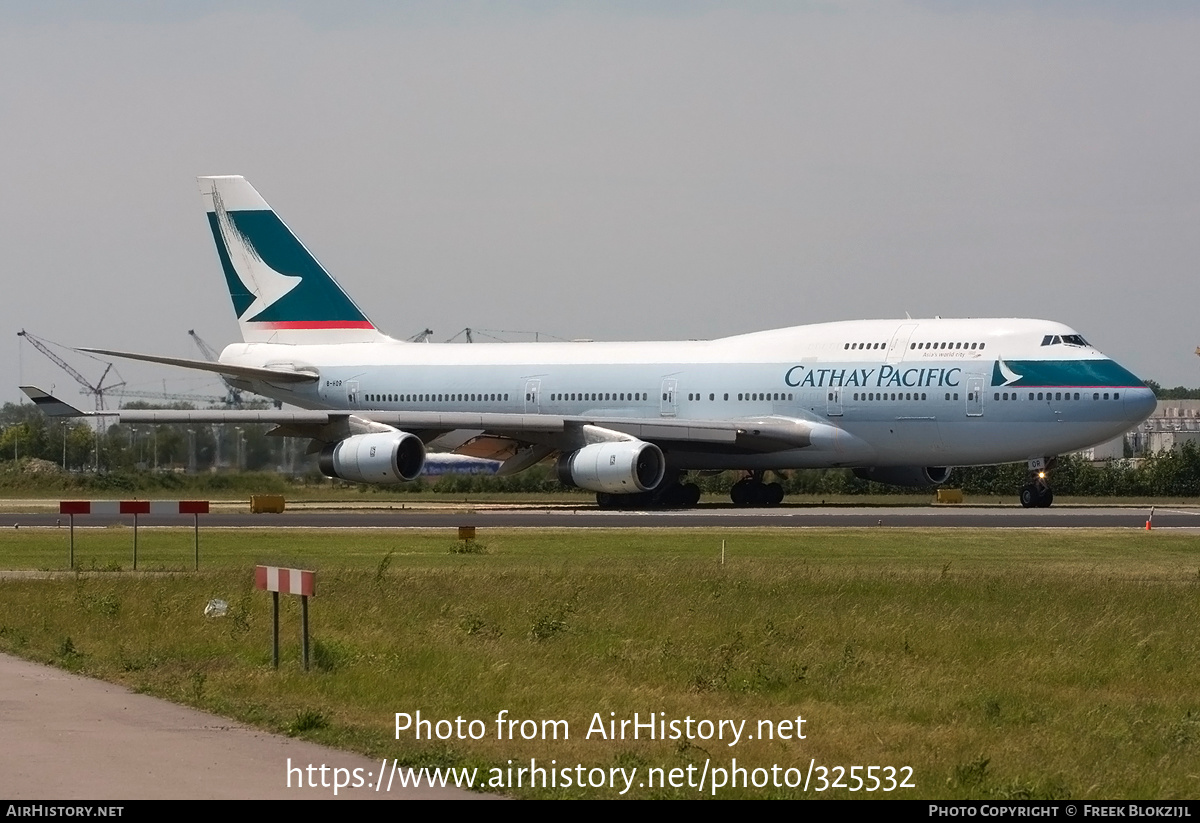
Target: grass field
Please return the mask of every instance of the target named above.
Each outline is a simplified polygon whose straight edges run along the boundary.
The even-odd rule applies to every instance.
[[[1094,798],[1187,798],[1200,792],[1200,537],[1164,531],[771,530],[585,531],[480,530],[476,553],[459,553],[454,534],[404,531],[201,530],[202,570],[191,573],[191,530],[141,530],[138,574],[129,573],[131,529],[77,530],[78,576],[0,580],[0,648],[276,730],[406,763],[506,768],[527,765],[638,769],[629,797],[711,797],[712,788],[641,786],[651,771],[743,767],[751,783],[776,764],[779,783],[818,767],[845,767],[844,788],[819,789],[819,772],[813,771],[808,792],[784,786],[720,788],[717,797]],[[298,671],[298,604],[283,597],[283,666],[270,669],[270,597],[251,588],[255,562],[317,569],[319,595],[311,602],[314,672]],[[595,719],[632,720],[635,712],[704,731],[695,721],[746,720],[741,740],[722,739],[615,740],[587,734]],[[0,568],[37,570],[65,565],[66,530],[21,529],[0,535]],[[409,730],[396,739],[394,713],[419,711],[423,719],[483,720],[481,739],[416,740]],[[497,739],[496,717],[566,721],[570,739]],[[880,789],[853,791],[852,766],[911,767],[913,788]],[[609,797],[616,789],[523,787],[509,793],[531,797]],[[794,721],[802,716],[804,739],[778,740],[797,728],[774,725],[777,739],[759,739],[759,721]],[[212,620],[201,613],[211,597],[229,601],[230,615]]]

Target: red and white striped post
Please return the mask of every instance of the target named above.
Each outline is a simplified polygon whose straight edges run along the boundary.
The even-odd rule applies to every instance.
[[[194,515],[194,533],[195,567],[198,571],[199,560],[198,515],[209,513],[210,507],[209,501],[203,500],[174,501],[60,501],[60,513],[70,516],[70,567],[74,569],[74,515],[134,515],[133,544],[133,569],[137,569],[137,531],[139,514],[169,515],[190,514]]]
[[[273,668],[279,668],[279,592],[301,596],[302,628],[302,664],[305,671],[309,669],[308,597],[315,596],[315,571],[259,565],[255,570],[255,587],[260,590],[271,591],[273,600],[272,645]]]

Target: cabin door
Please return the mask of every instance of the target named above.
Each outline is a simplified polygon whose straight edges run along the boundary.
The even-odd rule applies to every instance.
[[[677,378],[665,378],[662,383],[660,414],[663,417],[675,417],[677,414]]]
[[[890,342],[887,357],[887,363],[892,364],[901,362],[909,350],[910,340],[918,324],[914,323],[909,323],[901,326],[894,335]]]
[[[981,374],[968,375],[967,382],[966,407],[966,415],[970,417],[983,417],[983,390],[984,378]]]
[[[841,416],[843,413],[841,399],[841,387],[829,387],[827,390],[827,412],[828,416]]]
[[[525,401],[524,408],[526,413],[536,414],[540,412],[540,379],[531,379],[526,381],[525,392]]]

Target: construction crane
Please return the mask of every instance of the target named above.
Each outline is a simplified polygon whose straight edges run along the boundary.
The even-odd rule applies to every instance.
[[[512,342],[496,335],[524,335],[531,336],[534,342],[539,342],[544,338],[548,338],[563,341],[567,339],[536,331],[523,331],[482,329],[467,327],[445,342],[453,342],[461,336],[465,337],[467,343],[473,343],[475,335],[481,335],[494,341],[502,343]]]
[[[81,387],[81,394],[90,394],[94,397],[96,411],[106,409],[105,395],[125,386],[125,381],[104,385],[110,373],[119,378],[119,374],[115,371],[112,363],[87,355],[92,359],[104,364],[105,368],[99,380],[94,384],[50,348],[50,345],[63,349],[70,348],[60,344],[37,337],[23,329],[17,334],[26,340],[37,350],[70,375]]]
[[[81,394],[93,394],[96,411],[106,410],[105,395],[124,386],[125,381],[104,385],[110,373],[119,378],[120,374],[115,371],[112,363],[89,355],[90,358],[104,364],[105,368],[99,380],[94,385],[77,370],[49,347],[54,346],[65,350],[70,347],[39,338],[23,329],[17,335],[28,342],[38,351],[70,375],[81,387]],[[100,455],[100,440],[103,429],[103,418],[98,417],[94,419],[95,431],[94,469],[99,473]]]
[[[414,342],[419,343],[424,342],[428,342],[428,338],[434,333],[432,329],[427,328],[408,339],[408,342]]]
[[[195,344],[205,359],[210,362],[217,362],[218,356],[214,349],[201,338],[194,329],[188,330],[188,334],[192,337]]]
[[[215,350],[192,329],[188,333],[205,359],[210,362],[218,362],[218,356]],[[228,395],[222,402],[232,406],[241,407],[243,403],[242,391],[230,383],[222,374],[221,378],[228,391]]]

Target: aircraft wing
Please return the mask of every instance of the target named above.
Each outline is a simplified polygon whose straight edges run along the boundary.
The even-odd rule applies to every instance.
[[[468,447],[472,441],[491,442],[485,450],[502,451],[499,441],[547,447],[556,450],[571,450],[599,439],[635,438],[656,444],[673,443],[706,444],[720,448],[760,453],[809,446],[814,429],[829,423],[775,415],[731,420],[681,420],[666,418],[593,417],[511,413],[416,412],[381,410],[160,410],[128,409],[85,412],[34,386],[21,388],[48,417],[103,417],[115,423],[274,424],[273,435],[304,437],[328,443],[384,426],[414,433],[427,443],[455,432],[470,433],[451,448],[464,453],[475,452]]]

